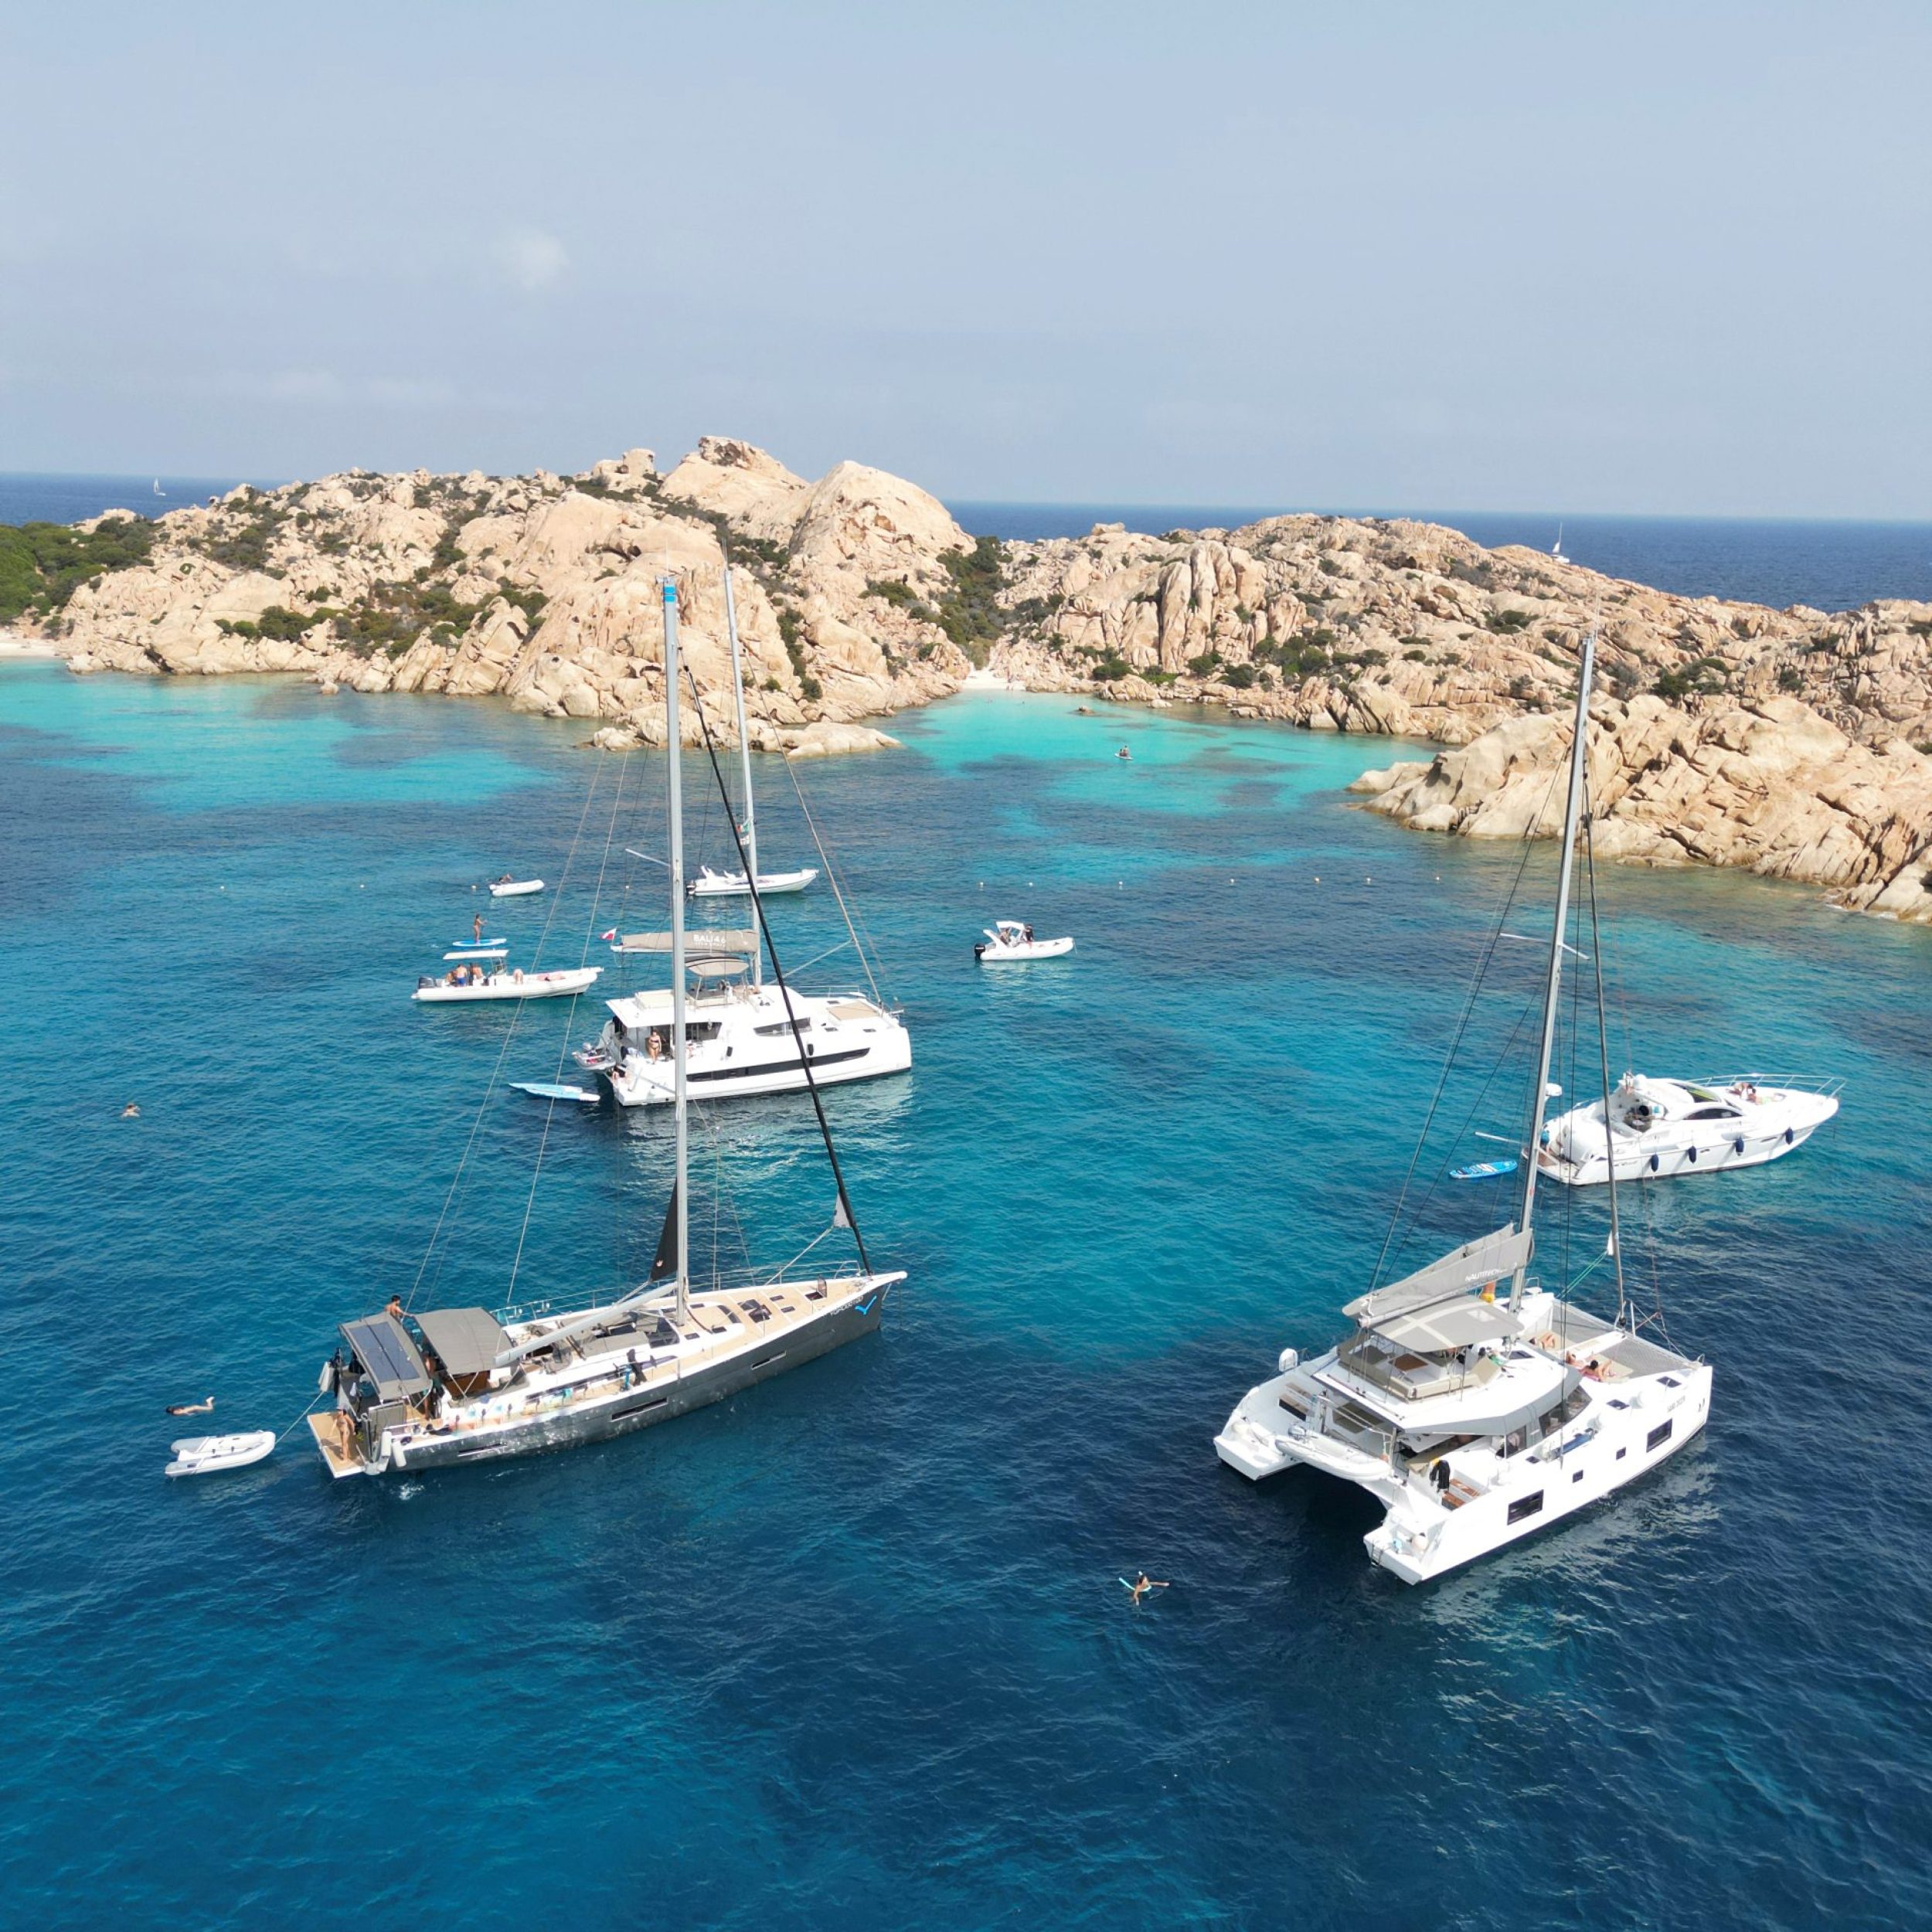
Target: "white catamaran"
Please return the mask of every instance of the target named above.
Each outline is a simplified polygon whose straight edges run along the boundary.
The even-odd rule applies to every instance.
[[[690,1010],[683,1074],[702,1098],[719,1099],[798,1090],[903,1072],[912,1064],[910,1035],[903,1019],[871,989],[813,996],[766,985],[757,930],[713,929],[688,934],[684,961],[695,985],[677,989]],[[674,989],[660,987],[606,1001],[611,1016],[598,1037],[574,1055],[578,1066],[607,1080],[615,1100],[625,1107],[669,1104],[675,1087],[668,1030]],[[728,564],[725,573],[726,602],[744,803],[743,828],[734,832],[742,866],[735,874],[705,873],[694,889],[702,896],[753,896],[801,889],[818,872],[764,874],[757,870],[757,828],[740,645]],[[664,955],[672,951],[670,933],[623,934],[611,947],[617,955]]]
[[[1371,1559],[1410,1583],[1437,1577],[1602,1499],[1677,1451],[1706,1423],[1713,1370],[1644,1334],[1624,1291],[1615,1176],[1610,1177],[1610,1253],[1616,1260],[1619,1310],[1608,1320],[1573,1304],[1531,1277],[1538,1162],[1528,1155],[1542,1142],[1585,769],[1586,727],[1594,657],[1594,635],[1583,648],[1556,905],[1543,1005],[1541,1051],[1523,1157],[1520,1216],[1401,1280],[1346,1304],[1356,1329],[1343,1343],[1304,1362],[1294,1349],[1282,1352],[1278,1373],[1249,1392],[1215,1440],[1222,1460],[1253,1480],[1300,1463],[1357,1484],[1386,1506],[1384,1519],[1364,1538]],[[1601,1059],[1607,1063],[1600,1000]]]
[[[334,1403],[308,1418],[322,1461],[335,1478],[443,1468],[591,1441],[645,1427],[711,1403],[824,1353],[879,1327],[886,1293],[905,1276],[871,1267],[821,1111],[818,1115],[838,1194],[835,1225],[851,1230],[859,1267],[848,1274],[697,1287],[689,1262],[687,1033],[675,592],[665,585],[665,682],[670,765],[672,978],[668,1026],[675,1115],[675,1167],[668,1209],[651,1271],[642,1284],[571,1311],[526,1314],[471,1307],[406,1313],[396,1301],[383,1311],[342,1325],[342,1347],[321,1372]]]

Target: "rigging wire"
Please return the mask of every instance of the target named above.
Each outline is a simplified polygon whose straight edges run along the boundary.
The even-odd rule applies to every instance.
[[[872,940],[868,930],[862,940],[859,927],[862,922],[856,919],[840,886],[838,876],[798,780],[794,762],[788,755],[782,760],[828,883],[843,917],[876,1004],[883,1007],[887,1003],[879,988],[871,960]]]
[[[522,1016],[525,1002],[519,1000],[474,1114],[468,1134],[427,1245],[403,1304],[412,1307],[454,1202],[457,1199],[486,1111]],[[570,876],[590,808],[600,785],[607,754],[600,750],[556,894],[552,899],[533,957],[533,964],[539,961]],[[439,1282],[447,1248],[430,1281],[432,1288]]]
[[[1613,1162],[1611,1183],[1612,1239],[1617,1257],[1618,1321],[1634,1333],[1646,1325],[1655,1325],[1667,1342],[1668,1339],[1648,1183],[1640,1174],[1638,1196],[1644,1221],[1644,1234],[1651,1277],[1652,1302],[1651,1313],[1638,1320],[1631,1308],[1622,1260],[1622,1247]],[[1604,1041],[1605,1124],[1607,1156],[1611,1150],[1608,1114],[1609,1087],[1607,1023],[1604,1015],[1604,953],[1597,917],[1593,839],[1586,821],[1585,853],[1590,883],[1594,951],[1598,961],[1597,987],[1600,1030]],[[1628,1063],[1628,1011],[1619,994],[1619,1002],[1625,1026]]]
[[[872,1271],[856,1216],[852,1208],[830,1131],[807,1043],[804,1039],[757,883],[738,825],[726,815],[744,873],[758,930],[762,934],[787,1022],[800,1055],[800,1061],[835,1181],[838,1205],[856,1246],[862,1269],[869,1275]],[[696,708],[704,744],[720,794],[728,798],[714,740],[700,702]],[[687,665],[685,673],[696,695],[696,682]]]
[[[1497,913],[1495,925],[1481,952],[1442,1064],[1371,1277],[1371,1289],[1382,1285],[1383,1271],[1399,1233],[1411,1233],[1435,1193],[1437,1180],[1433,1179],[1405,1229],[1403,1218],[1410,1194],[1435,1117],[1444,1096],[1461,1043],[1471,1019],[1485,979],[1505,936],[1504,928],[1521,886],[1534,848],[1533,830],[1554,791],[1558,774],[1553,771],[1543,804],[1523,838],[1522,856]],[[1523,1022],[1520,1017],[1511,1037],[1512,1043]],[[1495,1076],[1494,1067],[1481,1091],[1484,1095]]]
[[[506,1301],[513,1297],[547,1150],[548,1142],[559,1103],[554,1095],[549,1099],[517,1243],[505,1292]],[[587,964],[589,948],[599,916],[599,906],[615,835],[630,753],[627,750],[621,764],[614,792],[610,822],[587,922],[579,966]],[[566,1013],[552,1084],[560,1083],[575,1024],[574,1003]]]

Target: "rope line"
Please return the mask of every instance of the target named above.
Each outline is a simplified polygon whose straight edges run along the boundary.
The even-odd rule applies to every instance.
[[[513,1260],[505,1292],[506,1300],[512,1299],[558,1104],[553,1094],[547,1098],[546,1110]],[[615,784],[609,826],[587,922],[579,966],[585,965],[599,914],[600,897],[614,840],[629,755],[625,750]],[[575,1022],[573,1002],[563,1026],[552,1084],[560,1083]]]
[[[800,809],[828,882],[844,920],[876,1004],[883,1006],[886,1004],[875,975],[867,943],[861,940],[858,923],[840,886],[836,870],[820,835],[815,819],[798,783],[794,762],[788,756],[783,761]]]
[[[856,1215],[852,1205],[824,1109],[822,1098],[764,909],[738,825],[726,815],[743,870],[758,930],[762,934],[784,1009],[796,1046],[835,1182],[838,1202],[856,1247],[862,1269],[869,1275],[872,1271]],[[728,798],[715,744],[701,702],[696,707],[705,747],[720,794]],[[686,675],[696,694],[696,681],[687,665]]]
[[[458,1197],[485,1116],[522,1017],[525,1002],[518,1001],[475,1113],[461,1154],[423,1255],[404,1302],[406,1310],[413,1306],[451,1209]],[[540,960],[574,862],[585,824],[600,784],[607,753],[600,750],[555,896],[552,898],[533,957],[533,964]],[[447,1250],[430,1281],[432,1290],[439,1283]]]

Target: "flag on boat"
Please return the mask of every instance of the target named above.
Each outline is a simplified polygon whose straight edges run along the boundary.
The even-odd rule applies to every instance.
[[[618,936],[617,929],[614,928],[599,934],[600,940],[605,942],[614,941]]]

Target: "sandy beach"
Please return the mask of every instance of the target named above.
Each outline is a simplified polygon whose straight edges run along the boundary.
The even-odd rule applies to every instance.
[[[9,630],[0,630],[0,660],[15,658],[57,658],[60,655],[56,645],[49,641],[25,636]]]

